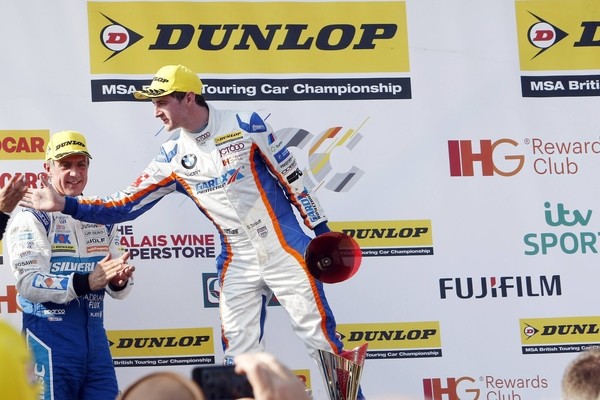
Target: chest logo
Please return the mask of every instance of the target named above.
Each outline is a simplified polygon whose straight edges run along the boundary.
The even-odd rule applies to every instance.
[[[187,169],[191,169],[195,166],[197,161],[197,157],[193,154],[186,154],[182,159],[181,163],[183,167]]]

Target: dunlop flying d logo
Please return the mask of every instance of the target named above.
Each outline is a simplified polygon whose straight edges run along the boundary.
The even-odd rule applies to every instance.
[[[308,73],[312,72],[339,73],[405,72],[409,70],[406,10],[404,1],[300,2],[88,2],[88,17],[91,70],[93,74],[128,74],[153,73],[169,61],[175,59],[194,70],[209,73]]]
[[[529,42],[534,46],[540,49],[540,51],[534,55],[533,59],[569,35],[559,28],[544,20],[532,13],[533,16],[539,20],[539,22],[532,25],[528,33]]]
[[[600,69],[600,59],[598,55],[600,27],[600,10],[597,6],[597,0],[533,0],[523,1],[519,0],[515,2],[517,34],[519,49],[520,66],[522,71],[595,70]]]
[[[525,325],[523,329],[523,335],[525,336],[524,340],[527,340],[537,334],[539,331],[538,329],[524,322],[523,324]]]
[[[114,20],[104,15],[104,17],[111,23],[105,26],[101,31],[100,35],[101,41],[105,48],[113,53],[104,61],[107,61],[144,38],[142,36],[130,29],[120,24]]]

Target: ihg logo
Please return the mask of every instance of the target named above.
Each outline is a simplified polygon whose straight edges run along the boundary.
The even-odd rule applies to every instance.
[[[468,140],[452,140],[448,141],[448,150],[450,166],[450,175],[454,177],[475,175],[475,163],[481,163],[481,174],[484,176],[492,176],[496,174],[507,177],[515,175],[520,172],[523,167],[525,159],[524,155],[514,154],[509,154],[503,155],[507,165],[502,167],[507,168],[502,170],[494,159],[494,155],[498,151],[500,146],[504,147],[507,146],[517,147],[518,143],[511,139],[505,138],[493,142],[490,140],[480,140],[479,145],[479,151],[474,150],[472,141]]]
[[[424,396],[426,400],[477,400],[480,395],[480,390],[473,385],[475,381],[472,377],[464,376],[459,378],[446,378],[445,382],[440,378],[431,378],[423,379],[423,384]]]

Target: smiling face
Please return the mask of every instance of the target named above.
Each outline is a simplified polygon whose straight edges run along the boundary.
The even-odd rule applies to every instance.
[[[63,195],[70,196],[78,196],[82,194],[88,179],[89,159],[85,155],[79,154],[74,154],[65,157],[59,160],[50,160],[45,165],[45,169],[49,176],[52,185],[56,191]]]

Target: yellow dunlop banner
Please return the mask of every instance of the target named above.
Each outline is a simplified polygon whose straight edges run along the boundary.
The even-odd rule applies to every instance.
[[[359,221],[329,222],[328,224],[331,230],[341,232],[349,235],[353,237],[361,247],[382,247],[405,246],[427,246],[433,243],[432,237],[431,220],[398,220],[396,221]]]
[[[88,2],[89,41],[91,74],[152,74],[163,65],[176,63],[186,65],[198,73],[310,73],[409,72],[408,46],[405,2],[394,1],[390,2],[364,1],[357,2]]]
[[[0,160],[44,160],[45,156],[45,148],[49,138],[49,130],[0,130]]]
[[[589,316],[586,317],[546,318],[536,318],[520,319],[521,333],[521,344],[526,345],[549,344],[588,343],[600,343],[600,316]]]
[[[214,354],[214,340],[212,328],[184,328],[182,329],[142,330],[115,330],[107,331],[112,356],[116,358],[124,357],[178,356],[201,355],[210,355]]]
[[[439,321],[428,321],[426,322],[386,323],[352,324],[338,324],[337,331],[342,335],[346,349],[351,349],[359,346],[368,342],[368,350],[397,349],[414,349],[419,348],[424,349],[441,347],[441,337]]]
[[[516,1],[517,32],[519,49],[520,67],[523,71],[583,70],[600,69],[600,10],[597,0],[543,0],[527,1]]]

